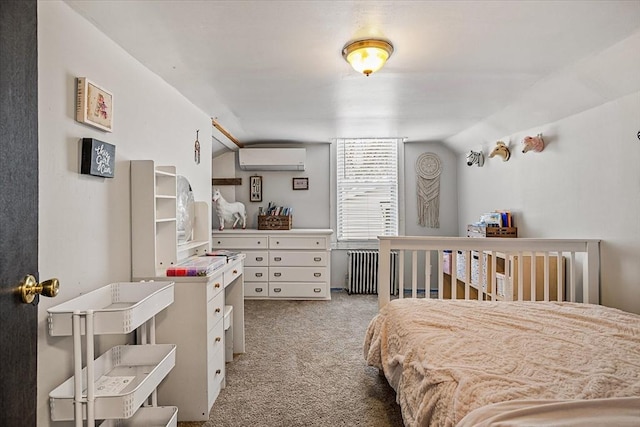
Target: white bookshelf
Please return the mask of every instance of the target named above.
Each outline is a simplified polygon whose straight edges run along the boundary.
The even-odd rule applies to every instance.
[[[165,276],[166,269],[191,256],[203,255],[210,247],[210,241],[208,205],[204,202],[195,202],[194,239],[178,246],[177,221],[177,199],[176,170],[175,166],[158,166],[151,160],[133,160],[131,164],[132,268],[132,277],[146,277]]]

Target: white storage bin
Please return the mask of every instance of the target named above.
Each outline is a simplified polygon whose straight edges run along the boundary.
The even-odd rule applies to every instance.
[[[178,408],[174,406],[165,406],[161,407],[143,407],[138,410],[135,415],[128,419],[105,420],[104,422],[100,424],[100,427],[136,427],[140,426],[151,427],[177,427],[177,418]]]
[[[48,309],[49,333],[53,336],[72,336],[72,316],[75,311],[85,315],[90,310],[94,311],[94,334],[125,334],[133,331],[157,313],[173,303],[174,297],[174,282],[126,282],[110,284]],[[81,333],[85,335],[85,323],[84,318],[81,323]]]
[[[123,345],[113,347],[94,361],[95,419],[107,419],[130,418],[175,365],[175,358],[176,346],[172,344],[148,344],[144,345]],[[51,417],[53,421],[74,420],[74,376],[50,392]],[[126,386],[118,391],[114,385],[114,390],[106,394],[101,394],[101,389],[95,385],[108,383],[112,379],[115,384],[126,382]],[[82,383],[83,397],[86,397],[87,381],[87,368],[82,369]],[[85,413],[82,418],[87,418]]]

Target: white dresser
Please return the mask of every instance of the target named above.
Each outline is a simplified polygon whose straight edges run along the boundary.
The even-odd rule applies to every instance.
[[[298,229],[281,231],[269,230],[232,230],[214,231],[211,245],[215,249],[226,249],[246,253],[244,277],[244,298],[267,299],[330,299],[330,249],[332,229]]]

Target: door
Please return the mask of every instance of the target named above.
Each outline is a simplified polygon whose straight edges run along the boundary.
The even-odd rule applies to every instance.
[[[28,274],[38,276],[38,178],[37,25],[37,0],[0,2],[0,425],[16,427],[23,426],[36,426],[37,380],[37,296],[32,305],[23,303],[15,291],[23,277]]]

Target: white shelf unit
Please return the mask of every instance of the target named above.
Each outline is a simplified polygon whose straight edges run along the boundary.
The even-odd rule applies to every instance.
[[[77,427],[83,426],[83,420],[87,420],[87,425],[94,426],[96,420],[136,419],[135,425],[177,426],[177,407],[157,407],[156,388],[175,365],[176,346],[172,344],[155,344],[155,316],[174,302],[174,282],[168,281],[154,282],[123,282],[110,284],[48,309],[48,326],[50,336],[73,336],[74,375],[50,392],[51,420],[56,421],[67,421],[74,420]],[[135,331],[142,337],[140,345],[122,345],[113,347],[94,360],[95,336],[105,334],[127,334]],[[83,334],[85,353],[86,367],[82,367]],[[134,425],[111,421],[105,425]],[[143,411],[139,411],[140,405],[147,404],[150,398],[151,402]]]
[[[195,210],[194,239],[178,246],[177,221],[177,183],[175,166],[157,166],[153,160],[133,160],[131,164],[132,259],[132,277],[146,277],[165,276],[166,269],[191,256],[203,255],[210,247],[210,230],[209,223],[206,219],[210,218],[209,205],[204,202],[195,202],[194,206]]]

